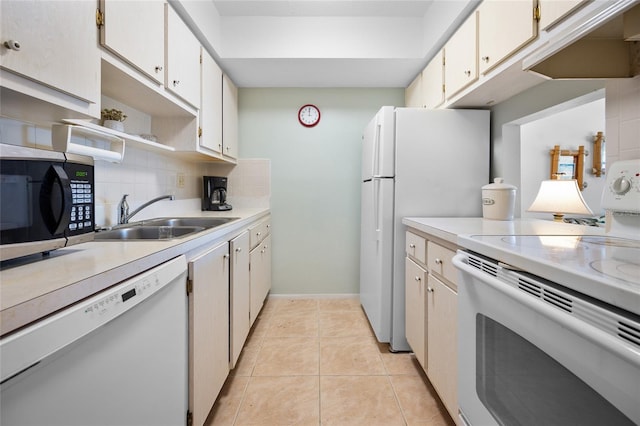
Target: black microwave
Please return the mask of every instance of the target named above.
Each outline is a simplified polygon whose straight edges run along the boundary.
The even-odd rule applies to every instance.
[[[41,252],[46,253],[52,250],[84,242],[93,240],[95,224],[94,218],[95,210],[94,161],[91,157],[5,144],[0,144],[0,261]]]

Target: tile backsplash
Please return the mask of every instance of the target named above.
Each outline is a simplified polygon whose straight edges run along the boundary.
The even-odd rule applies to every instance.
[[[606,154],[606,160],[608,164],[621,160],[636,159],[640,158],[640,75],[629,79],[611,79],[606,82],[606,132],[605,136]]]
[[[266,159],[240,159],[235,166],[223,163],[197,162],[185,159],[176,154],[144,150],[127,145],[123,163],[112,163],[100,160],[95,160],[96,212],[96,226],[111,226],[117,223],[117,206],[123,194],[129,194],[128,200],[131,210],[151,199],[161,195],[172,194],[178,200],[200,199],[202,195],[202,175],[229,176],[228,202],[235,207],[268,207],[270,196],[270,161]],[[40,126],[0,116],[0,142],[51,150],[51,132],[49,126]],[[199,206],[199,202],[192,204]]]

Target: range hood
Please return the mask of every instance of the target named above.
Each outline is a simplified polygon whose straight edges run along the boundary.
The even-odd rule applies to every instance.
[[[551,28],[548,34],[550,41],[523,61],[523,69],[554,79],[588,79],[629,78],[640,74],[640,4],[637,0],[612,2],[589,19],[568,28],[564,28],[556,35]]]

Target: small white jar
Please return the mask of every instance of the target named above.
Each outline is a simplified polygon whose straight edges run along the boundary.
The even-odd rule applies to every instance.
[[[514,216],[516,191],[516,186],[503,183],[503,178],[494,178],[494,183],[482,186],[483,218],[495,220],[513,220]]]

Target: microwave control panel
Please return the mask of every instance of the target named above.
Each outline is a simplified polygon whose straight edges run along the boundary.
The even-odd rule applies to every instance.
[[[68,228],[68,235],[76,235],[94,231],[94,200],[95,196],[94,185],[93,166],[91,166],[75,163],[66,163],[65,168],[70,181],[72,196],[72,203]]]

